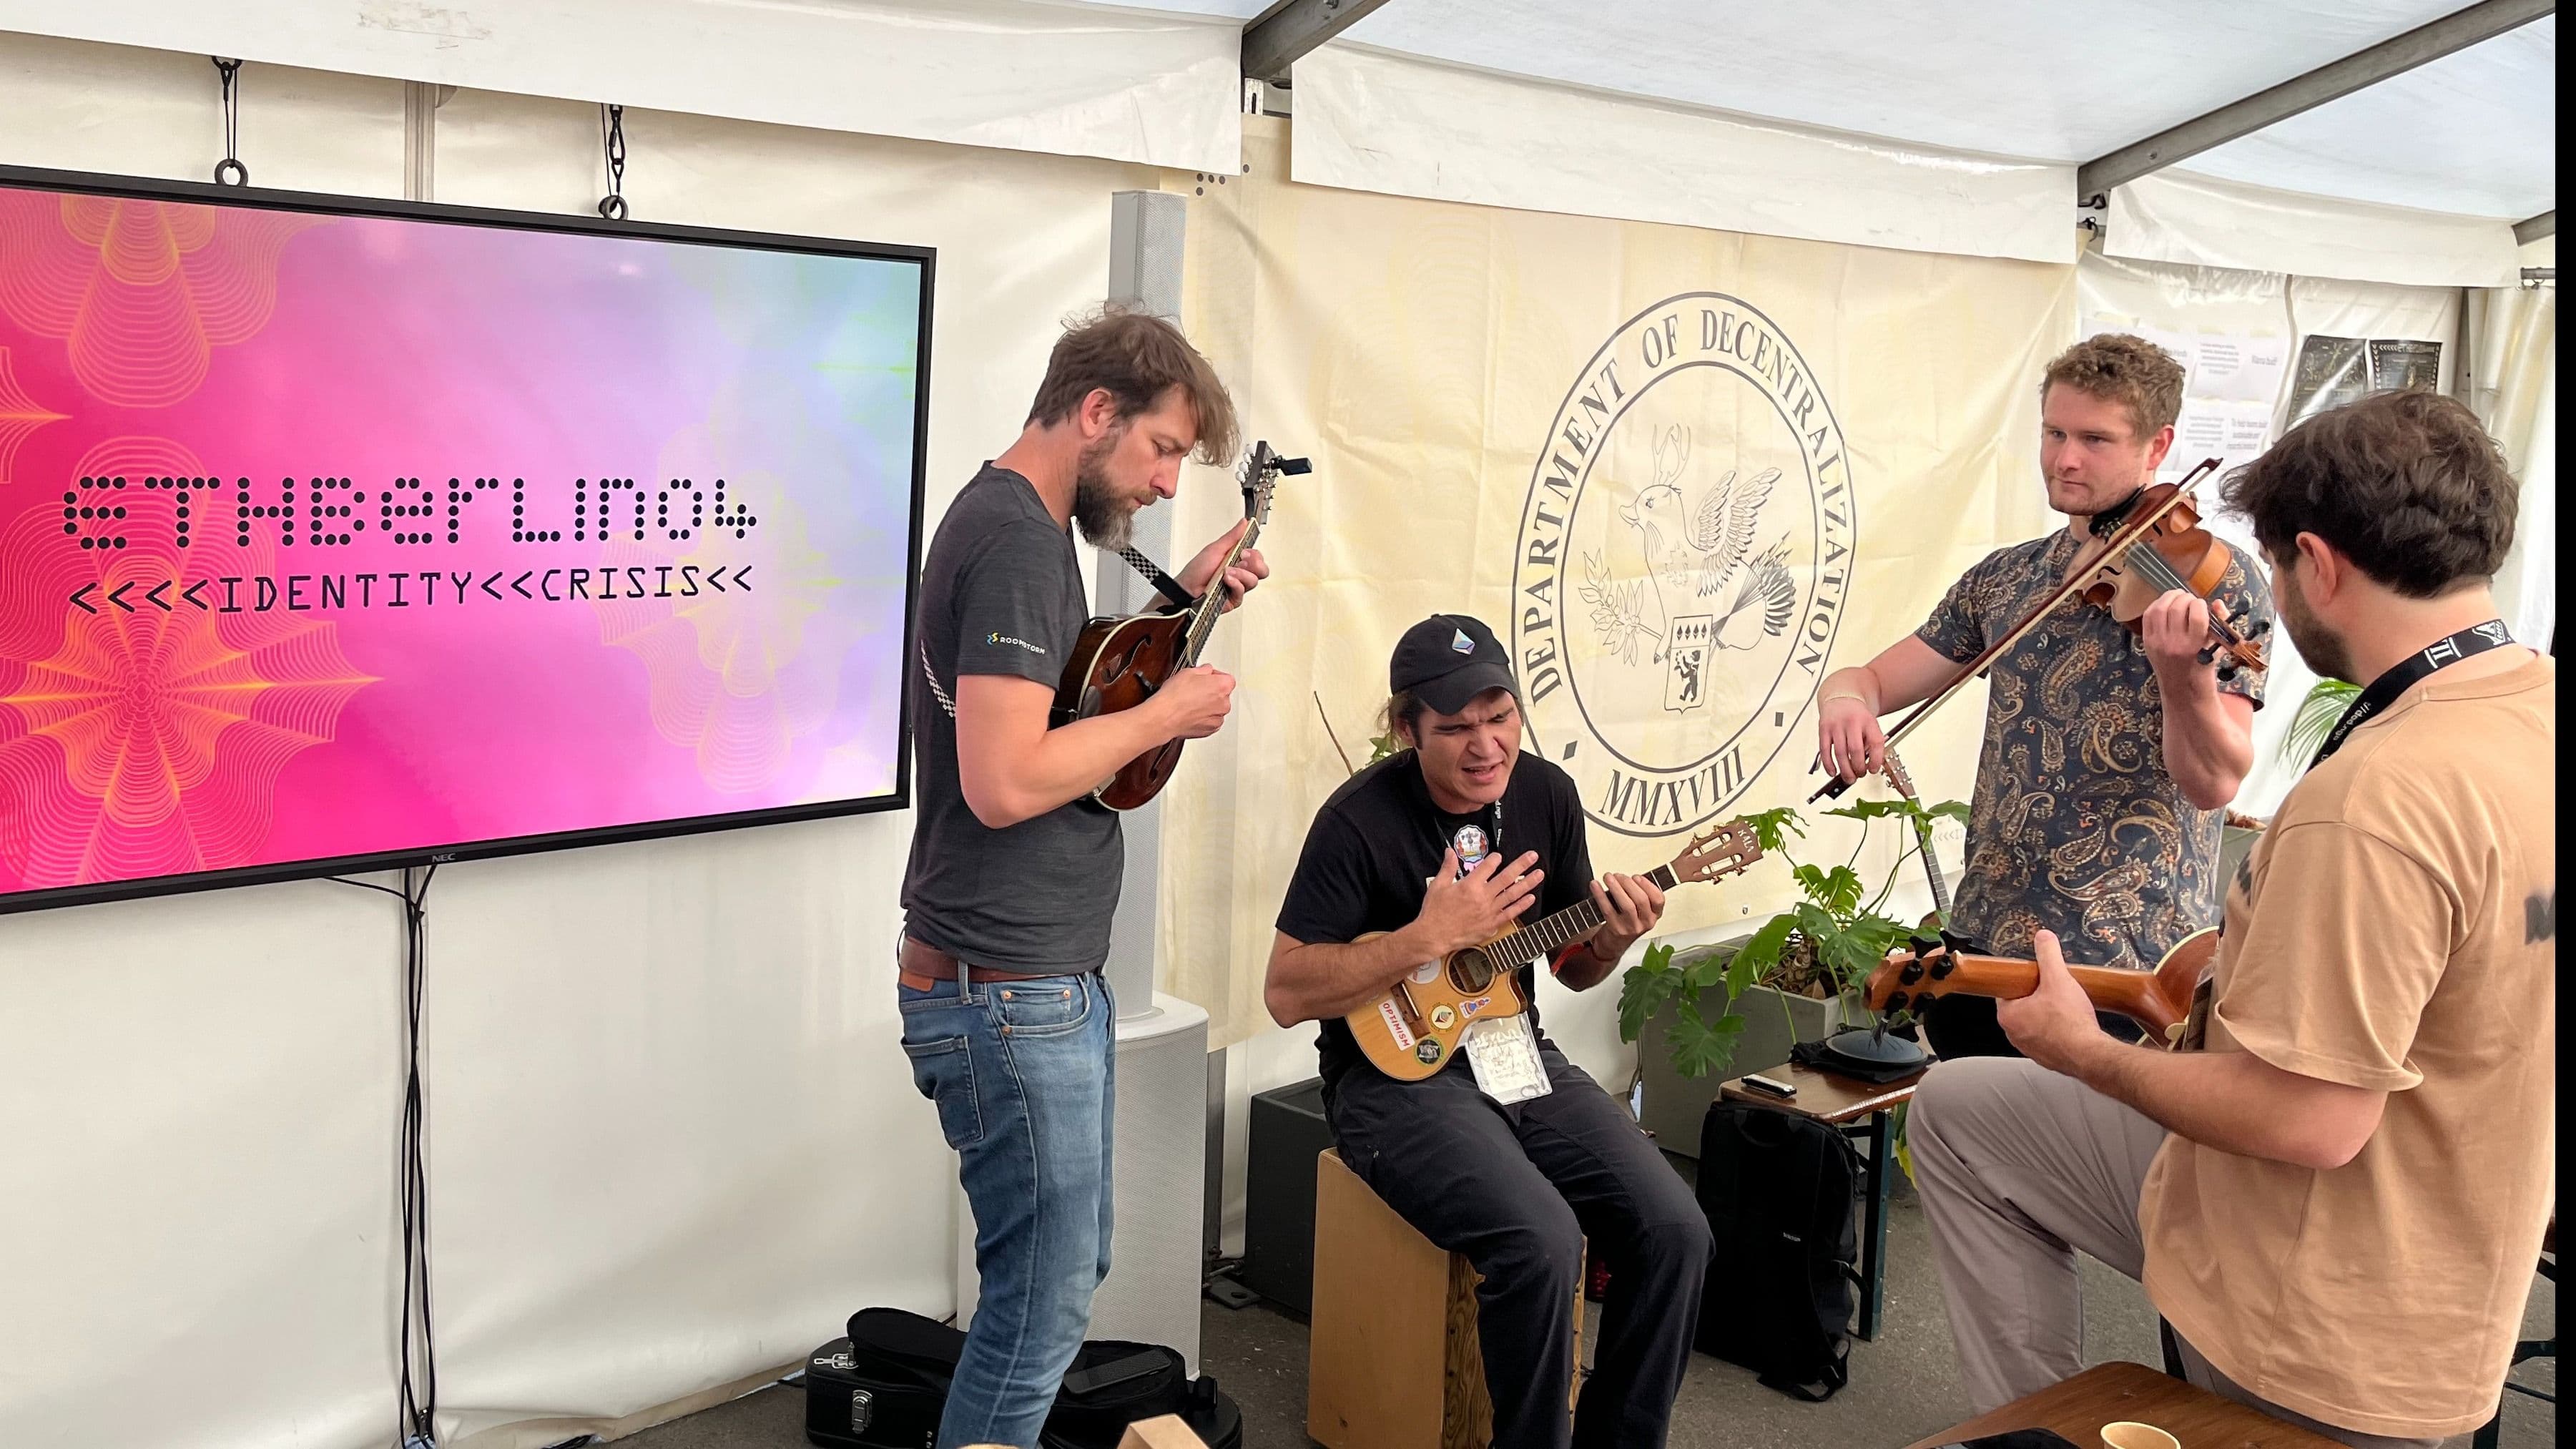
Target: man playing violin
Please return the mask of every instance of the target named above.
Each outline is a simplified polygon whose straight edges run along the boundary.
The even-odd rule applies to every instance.
[[[2269,625],[2271,596],[2243,551],[2226,544],[2229,559],[2209,599],[2178,589],[2154,599],[2133,633],[2104,608],[2071,598],[1991,664],[1989,702],[1962,874],[1949,926],[1991,954],[2026,957],[2037,932],[2054,932],[2072,961],[2150,968],[2188,934],[2217,923],[2220,817],[2252,763],[2251,715],[2262,699],[2261,675],[2242,669],[2225,678],[2208,655],[2211,605],[2255,634]],[[2093,517],[2125,506],[2151,482],[2173,443],[2185,372],[2166,352],[2133,335],[2101,334],[2080,342],[2050,363],[2043,376],[2041,461],[2050,507],[2069,518],[2065,529],[1991,553],[1955,583],[1924,625],[1865,664],[1829,675],[1820,689],[1819,763],[1847,781],[1881,768],[1886,752],[1879,718],[1931,697],[2094,555]],[[1941,996],[1926,1014],[1926,1030],[1941,1057],[2011,1053],[1989,998]],[[2135,1025],[2106,1015],[2105,1028],[2135,1038]]]
[[[2365,684],[2229,885],[2218,957],[2173,1052],[2117,1043],[2102,1032],[2050,934],[2035,938],[2036,990],[2001,1006],[2001,1022],[2029,1058],[1942,1062],[1912,1101],[1911,1150],[1969,1397],[1980,1412],[2070,1376],[2082,1363],[2079,1250],[2144,1284],[2193,1382],[2352,1446],[2432,1446],[2494,1415],[2555,1198],[2555,681],[2553,661],[2513,641],[2489,590],[2517,523],[2517,482],[2467,406],[2426,390],[2381,394],[2309,420],[2227,483],[2226,502],[2248,515],[2270,564],[2290,639],[2317,674]]]

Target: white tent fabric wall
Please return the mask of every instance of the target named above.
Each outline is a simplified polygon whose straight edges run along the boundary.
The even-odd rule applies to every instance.
[[[443,1442],[509,1449],[637,1426],[793,1361],[867,1302],[947,1313],[952,1161],[897,1049],[891,957],[909,815],[884,814],[442,868],[430,897],[427,1037]],[[349,1448],[384,1443],[393,1415],[401,950],[395,903],[340,884],[305,882],[13,917],[0,924],[0,1140],[10,1144],[0,1228],[0,1444]],[[1157,182],[1135,167],[632,112],[627,195],[642,218],[935,245],[941,250],[928,468],[932,523],[980,459],[1015,432],[1062,316],[1098,301],[1106,273],[1110,191]],[[203,57],[0,35],[0,161],[201,177],[220,153],[212,71]],[[262,183],[389,195],[403,185],[401,86],[264,67],[243,110],[243,154]],[[600,191],[596,109],[462,91],[438,113],[437,186],[443,200],[585,213]],[[155,1393],[99,1396],[141,1362],[154,1364]]]
[[[2168,170],[2113,189],[2109,197],[2102,250],[2111,257],[2392,284],[2490,287],[2512,284],[2518,269],[2511,219],[2470,217],[2303,194]]]
[[[2515,543],[2494,584],[2497,601],[2517,638],[2545,651],[2553,647],[2556,613],[2555,422],[2555,355],[2556,285],[2471,292],[2468,296],[2468,399],[2501,445],[2521,487]]]
[[[1308,56],[1296,65],[1294,178],[1301,183],[1478,204],[1911,250],[2063,262],[2072,259],[2075,237],[2068,224],[2073,168],[1913,145],[1470,69],[1339,43]]]
[[[1185,170],[1231,170],[1237,163],[1240,45],[1235,24],[1221,16],[1016,0],[838,0],[830,5],[765,3],[761,0],[540,0],[466,7],[350,0],[240,0],[215,7],[190,0],[104,0],[73,7],[36,0],[0,0],[0,30],[191,52],[360,75],[872,134],[1145,163]]]

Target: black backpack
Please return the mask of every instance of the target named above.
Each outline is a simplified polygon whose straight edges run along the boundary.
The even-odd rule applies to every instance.
[[[1714,1235],[1716,1250],[1705,1287],[1697,1348],[1758,1372],[1762,1385],[1810,1402],[1827,1400],[1847,1382],[1847,1335],[1858,1287],[1856,1211],[1864,1173],[1857,1149],[1833,1127],[1800,1115],[1757,1104],[1721,1101],[1711,1103],[1703,1127],[1696,1194]]]
[[[963,1332],[917,1314],[891,1308],[869,1308],[851,1316],[848,1336],[819,1348],[807,1363],[807,1438],[825,1449],[930,1449],[965,1338]],[[1211,1449],[1241,1449],[1240,1413],[1209,1375],[1190,1380],[1179,1352],[1160,1346],[1098,1339],[1081,1345],[1039,1439],[1042,1449],[1115,1449],[1128,1424],[1160,1415],[1178,1414]]]

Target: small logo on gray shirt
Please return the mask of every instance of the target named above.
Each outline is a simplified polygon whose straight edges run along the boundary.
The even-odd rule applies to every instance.
[[[1020,638],[994,631],[987,634],[986,642],[990,645],[1011,645],[1044,657],[1048,652],[1045,648]]]

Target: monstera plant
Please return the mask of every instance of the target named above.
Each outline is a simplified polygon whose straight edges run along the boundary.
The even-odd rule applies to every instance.
[[[1784,807],[1749,816],[1764,852],[1788,859],[1802,899],[1772,918],[1731,954],[1706,952],[1681,965],[1671,945],[1655,944],[1622,980],[1620,1024],[1623,1041],[1635,1042],[1650,1018],[1660,1015],[1674,1068],[1688,1078],[1725,1070],[1747,1023],[1738,1002],[1759,985],[1777,991],[1784,1014],[1787,996],[1844,997],[1856,1007],[1858,988],[1885,956],[1916,929],[1880,913],[1906,863],[1917,855],[1938,818],[1967,822],[1968,806],[1955,800],[1926,808],[1914,799],[1856,802],[1824,813],[1863,824],[1849,860],[1831,867],[1796,860],[1789,848],[1790,837],[1805,838],[1805,822],[1794,808]],[[1907,843],[1874,893],[1855,867],[1877,821],[1893,819],[1906,827]],[[1723,986],[1722,1000],[1713,1018],[1704,1009],[1705,992]]]

